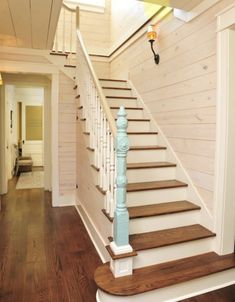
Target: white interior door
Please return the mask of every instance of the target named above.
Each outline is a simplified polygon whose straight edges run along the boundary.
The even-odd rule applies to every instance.
[[[25,156],[31,155],[33,162],[33,166],[44,166],[43,151],[43,105],[22,103],[22,155]]]

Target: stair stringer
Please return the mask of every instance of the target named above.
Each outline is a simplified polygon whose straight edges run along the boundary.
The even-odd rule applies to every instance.
[[[76,208],[91,238],[102,261],[105,262],[109,261],[109,256],[105,247],[108,243],[108,237],[112,232],[112,225],[103,214],[102,211],[104,204],[104,195],[99,192],[96,187],[97,181],[97,172],[91,167],[93,155],[91,151],[87,150],[88,144],[88,140],[84,132],[84,126],[83,121],[77,120],[77,184],[78,185],[76,197]]]
[[[152,115],[146,104],[144,102],[141,96],[131,81],[132,80],[127,80],[135,95],[143,106],[144,110],[147,114],[146,115],[150,118],[153,129],[158,131],[158,145],[162,145],[167,147],[166,152],[166,161],[173,162],[177,164],[176,171],[176,179],[177,179],[188,184],[187,193],[187,198],[192,202],[201,207],[201,209],[198,223],[211,230],[214,230],[214,225],[213,218],[207,207],[205,203],[198,192],[189,175],[183,166],[183,165],[167,138],[164,134],[157,122]]]

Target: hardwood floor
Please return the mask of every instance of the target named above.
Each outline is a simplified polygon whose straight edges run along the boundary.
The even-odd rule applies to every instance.
[[[10,182],[10,189],[8,194],[3,198],[2,207],[0,214],[0,302],[95,302],[96,285],[93,280],[94,270],[102,263],[74,207],[57,208],[51,208],[50,193],[44,193],[43,189],[19,190],[15,190],[15,184],[16,180]]]
[[[10,189],[8,194],[3,198],[2,207],[2,212],[0,212],[0,302],[95,302],[96,285],[93,280],[93,274],[95,270],[101,263],[100,259],[94,248],[76,211],[73,207],[57,208],[51,208],[50,193],[44,193],[43,189],[19,190],[15,190],[15,184],[16,180],[10,182]],[[183,302],[235,302],[235,286],[232,286],[210,293],[184,300]]]

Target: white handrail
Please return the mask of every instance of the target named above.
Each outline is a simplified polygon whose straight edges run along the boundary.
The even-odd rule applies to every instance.
[[[94,70],[89,56],[87,52],[79,29],[77,29],[77,36],[81,46],[81,48],[86,59],[87,64],[91,73],[93,79],[97,90],[99,94],[100,100],[107,119],[109,123],[109,125],[114,136],[116,136],[116,127],[115,122],[111,113],[111,111],[108,105],[105,97],[98,79]]]
[[[89,56],[86,50],[79,28],[79,8],[77,8],[77,31],[76,29],[77,37],[77,65],[76,82],[80,96],[80,105],[82,108],[82,114],[81,119],[85,121],[85,130],[89,135],[89,146],[93,151],[93,165],[99,170],[99,178],[98,185],[101,190],[106,193],[105,196],[104,208],[106,212],[110,217],[114,217],[114,213],[116,202],[116,188],[115,184],[116,162],[115,149],[114,144],[117,132],[115,122],[98,78],[93,67]]]

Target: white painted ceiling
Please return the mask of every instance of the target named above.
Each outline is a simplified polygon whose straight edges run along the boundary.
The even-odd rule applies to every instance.
[[[53,44],[55,31],[56,29],[62,2],[62,0],[0,0],[0,46],[5,46],[29,48],[40,49],[51,49]]]
[[[169,6],[169,7],[181,9],[187,11],[191,11],[191,10],[202,2],[204,1],[202,0],[140,0],[138,1],[150,2],[148,3],[153,3],[164,6]]]

